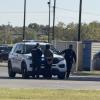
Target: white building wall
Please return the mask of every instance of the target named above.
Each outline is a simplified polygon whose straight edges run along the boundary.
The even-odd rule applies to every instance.
[[[92,65],[93,58],[96,53],[100,52],[100,42],[92,42],[91,49],[91,70],[93,70],[93,63]]]

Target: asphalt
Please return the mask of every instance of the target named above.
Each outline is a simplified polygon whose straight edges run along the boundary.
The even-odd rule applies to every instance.
[[[0,67],[7,67],[7,62],[0,62]]]
[[[75,75],[70,75],[70,78],[68,79],[61,80],[57,79],[57,77],[55,76],[51,79],[50,80],[46,79],[44,79],[41,77],[38,79],[32,79],[31,77],[28,79],[22,79],[22,76],[19,74],[18,73],[14,79],[9,79],[7,67],[0,67],[0,88],[4,88],[2,87],[7,88],[43,88],[44,90],[44,88],[48,89],[46,88],[55,89],[77,89],[81,90],[79,89],[83,90],[81,89],[86,90],[100,90],[100,76],[91,76],[93,75],[89,76]],[[6,64],[2,62],[3,63],[0,63],[1,64]]]

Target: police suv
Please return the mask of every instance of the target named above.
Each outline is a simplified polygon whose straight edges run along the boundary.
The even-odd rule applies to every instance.
[[[49,43],[37,41],[24,41],[22,42],[16,43],[13,47],[9,55],[8,60],[8,73],[10,78],[14,78],[16,74],[17,73],[22,74],[22,78],[29,78],[27,77],[32,76],[32,58],[31,51],[34,46],[35,46],[38,42],[43,52],[45,49],[45,47],[48,43],[49,45]],[[57,50],[55,49],[53,45],[50,44],[51,48],[52,52],[53,50],[54,58],[52,66],[52,75],[57,75],[59,79],[63,79],[65,78],[66,70],[66,62],[63,56],[57,54]],[[41,66],[40,75],[45,75],[43,74],[44,72],[43,73],[44,69],[43,71],[44,67],[44,63],[43,65],[44,59],[44,55],[42,55],[42,62]]]

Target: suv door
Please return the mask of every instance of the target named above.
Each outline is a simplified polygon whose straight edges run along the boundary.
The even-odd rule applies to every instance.
[[[16,60],[16,67],[19,69],[17,70],[21,70],[21,65],[23,58],[23,45],[21,44],[19,44],[17,49],[16,52],[17,55]]]
[[[17,70],[18,69],[19,71],[20,65],[19,67],[21,60],[20,56],[21,54],[21,44],[17,44],[14,49],[12,54],[11,55],[12,67],[15,67],[13,68]]]

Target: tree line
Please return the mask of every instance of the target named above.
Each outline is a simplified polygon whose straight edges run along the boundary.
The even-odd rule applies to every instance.
[[[67,25],[62,22],[59,22],[55,27],[55,35],[54,35],[56,40],[69,41],[77,41],[78,39],[78,24],[76,23],[70,23]],[[14,27],[11,25],[1,25],[0,28],[0,43],[3,44],[12,44],[17,42],[22,41],[23,33],[23,27]],[[26,27],[25,36],[26,41],[27,39],[30,40],[34,39],[39,40],[46,40],[47,42],[48,38],[49,26],[47,25],[40,25],[36,23],[31,23]],[[80,37],[82,41],[86,41],[84,40],[91,41],[99,41],[100,39],[100,23],[96,21],[93,21],[93,22],[86,24],[88,23],[82,23],[81,28],[81,32]],[[52,31],[53,27],[50,27],[50,40],[52,40]]]

